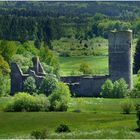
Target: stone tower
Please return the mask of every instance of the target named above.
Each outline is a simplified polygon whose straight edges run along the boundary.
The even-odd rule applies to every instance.
[[[132,32],[131,30],[127,30],[125,31],[115,31],[110,32],[109,37],[109,71],[110,79],[114,80],[113,81],[117,80],[121,78],[125,78],[124,79],[128,85],[131,90],[132,86],[132,64],[131,57],[132,59],[131,52]]]

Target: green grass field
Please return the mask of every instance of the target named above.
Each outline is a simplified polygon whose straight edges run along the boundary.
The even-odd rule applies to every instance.
[[[93,74],[97,75],[100,74],[98,75],[103,74],[108,74],[108,56],[76,56],[78,57],[74,56],[72,57],[59,57],[60,68],[61,72],[60,70],[61,75],[65,76],[67,75],[71,75],[72,72],[77,72],[79,71],[79,67],[82,62],[84,62],[88,63],[91,67],[93,71]]]
[[[88,63],[91,67],[93,71],[93,75],[97,75],[104,74],[102,75],[108,74],[108,55],[107,57],[108,51],[108,47],[104,47],[104,44],[102,47],[98,47],[97,46],[96,51],[103,55],[96,56],[90,55],[92,56],[79,56],[63,57],[59,57],[60,70],[60,74],[63,76],[68,76],[73,75],[73,73],[79,74],[78,73],[80,64],[83,62],[84,62]],[[133,39],[132,48],[132,54],[134,55],[136,43],[137,41],[137,39]],[[101,42],[100,38],[98,41]],[[96,44],[98,43],[96,40]]]
[[[48,130],[48,138],[70,138],[74,139],[75,138],[97,138],[95,139],[104,138],[130,138],[134,139],[136,138],[140,138],[140,134],[133,129],[137,128],[136,121],[136,116],[134,108],[132,114],[127,115],[121,113],[120,103],[125,99],[113,99],[91,98],[73,98],[69,104],[69,108],[67,112],[21,112],[23,113],[18,112],[14,113],[8,112],[3,112],[2,109],[7,102],[12,98],[8,98],[4,97],[0,99],[0,138],[30,138],[30,133],[34,130],[44,129],[44,128]],[[55,133],[55,129],[60,123],[64,123],[69,125],[71,132],[69,133],[65,133],[59,134]],[[132,99],[134,104],[140,102],[140,99]]]

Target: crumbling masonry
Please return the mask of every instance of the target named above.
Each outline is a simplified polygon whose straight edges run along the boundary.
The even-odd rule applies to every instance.
[[[38,58],[37,57],[33,57],[32,59],[33,65],[33,67],[29,67],[28,72],[27,74],[23,74],[22,70],[20,68],[16,63],[11,63],[11,95],[12,95],[17,92],[22,92],[24,89],[24,82],[27,78],[27,77],[31,76],[35,78],[37,88],[39,88],[40,84],[44,78],[46,74]]]
[[[73,76],[61,77],[62,81],[69,85],[72,94],[74,94],[77,96],[89,97],[92,96],[98,97],[101,90],[101,87],[103,84],[107,79],[111,79],[113,81],[123,78],[129,86],[130,90],[132,87],[132,74],[131,49],[132,37],[132,33],[131,29],[126,31],[120,31],[110,32],[109,37],[109,75],[101,76],[95,76],[91,77],[85,76]],[[18,66],[17,64],[13,63],[11,65],[11,95],[12,95],[16,92],[23,91],[23,83],[28,76],[32,76],[34,77],[36,81],[37,87],[39,87],[39,85],[43,79],[45,75],[45,73],[38,59],[37,58],[33,58],[33,63],[34,67],[33,68],[29,68],[28,74],[23,74],[21,70]]]

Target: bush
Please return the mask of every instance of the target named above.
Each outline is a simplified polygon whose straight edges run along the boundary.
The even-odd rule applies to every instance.
[[[56,85],[58,81],[55,75],[46,75],[45,79],[43,80],[41,84],[40,89],[41,92],[47,94],[45,95],[49,95],[56,89]]]
[[[10,85],[9,74],[8,76],[4,75],[1,75],[0,73],[0,96],[8,96],[10,92]]]
[[[138,89],[134,88],[132,90],[128,92],[128,97],[133,98],[140,98],[140,91]]]
[[[111,80],[107,80],[102,86],[100,95],[103,97],[108,98],[120,98],[127,97],[128,95],[128,86],[125,81],[125,80],[121,78],[121,79],[118,80],[114,82],[114,85]]]
[[[45,139],[49,136],[48,135],[46,128],[45,130],[40,131],[42,130],[35,130],[31,132],[31,138],[38,139]]]
[[[136,113],[137,116],[137,120],[138,118],[137,123],[139,132],[140,130],[140,104],[137,104],[136,107],[137,115]]]
[[[128,99],[124,101],[121,103],[122,112],[125,114],[130,114],[130,112],[131,112],[133,107],[133,103],[129,100]]]
[[[24,91],[27,92],[32,93],[36,91],[36,84],[35,79],[31,76],[29,76],[24,82]]]
[[[67,132],[71,132],[71,131],[68,125],[64,124],[60,124],[56,129],[55,132],[58,133]]]
[[[114,82],[113,94],[115,98],[121,98],[126,97],[126,96],[128,92],[128,86],[125,81],[125,80],[121,78],[122,79],[118,79],[120,80]]]
[[[50,105],[46,98],[42,98],[38,96],[39,97],[35,97],[27,93],[19,93],[15,95],[12,100],[11,103],[10,103],[6,106],[4,110],[7,111],[12,112],[12,111],[17,112],[28,111],[26,112],[37,111],[47,111],[49,110],[49,105]],[[47,109],[48,107],[48,110]]]
[[[80,66],[79,71],[83,73],[84,74],[92,74],[92,70],[90,66],[85,62],[81,63]]]
[[[53,111],[66,111],[68,107],[68,104],[70,100],[71,96],[70,91],[68,86],[62,82],[58,82],[56,88],[53,92],[49,97],[50,105],[51,103],[50,110]]]
[[[112,81],[108,79],[109,80],[105,80],[107,81],[102,85],[101,90],[101,96],[107,98],[111,97],[109,98],[113,97],[113,85]]]

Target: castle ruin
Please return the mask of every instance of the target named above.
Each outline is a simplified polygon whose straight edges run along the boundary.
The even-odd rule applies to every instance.
[[[132,88],[132,64],[131,57],[132,59],[131,53],[132,37],[132,33],[131,29],[126,31],[120,31],[110,32],[109,37],[109,75],[101,76],[73,76],[61,77],[61,81],[65,82],[70,87],[71,93],[77,95],[75,96],[90,97],[98,97],[101,90],[101,87],[107,79],[111,79],[113,81],[117,80],[121,78],[124,78],[130,89]],[[23,74],[21,70],[16,63],[13,64],[12,62],[11,67],[11,95],[12,95],[16,92],[23,91],[23,83],[28,76],[32,76],[36,79],[37,88],[45,76],[45,73],[38,59],[37,58],[33,58],[33,68],[29,68],[28,74]]]
[[[27,74],[23,74],[23,73],[19,66],[15,63],[11,63],[11,76],[10,74],[11,78],[11,95],[15,95],[13,94],[17,92],[22,92],[24,89],[24,81],[30,76],[34,77],[34,80],[35,78],[37,88],[39,88],[40,85],[46,74],[40,62],[38,57],[34,57],[32,58],[33,66],[34,67],[29,67],[28,72]]]

